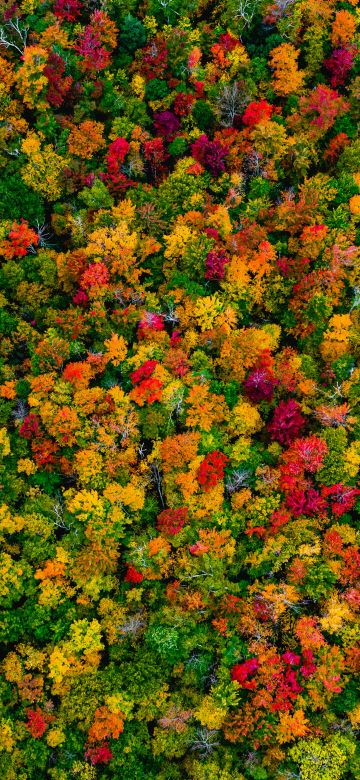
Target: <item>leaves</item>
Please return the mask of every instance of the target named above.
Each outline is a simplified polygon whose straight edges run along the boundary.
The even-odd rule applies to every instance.
[[[0,35],[0,193],[0,420],[2,697],[0,763],[3,780],[25,779],[220,780],[280,779],[337,780],[355,775],[355,731],[359,718],[354,678],[358,665],[358,553],[355,518],[360,504],[358,255],[360,183],[357,131],[357,0],[279,0],[207,2],[112,0],[98,9],[80,0],[55,0],[46,5],[25,0],[19,6],[3,5]]]

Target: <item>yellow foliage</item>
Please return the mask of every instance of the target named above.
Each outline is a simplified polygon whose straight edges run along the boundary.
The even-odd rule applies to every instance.
[[[17,515],[13,516],[10,512],[9,508],[5,503],[0,506],[0,530],[5,533],[13,534],[22,530],[25,525],[25,521],[23,517]]]
[[[70,48],[71,45],[69,41],[69,34],[58,19],[54,24],[50,25],[41,33],[40,40],[40,44],[49,49],[55,44],[63,49]]]
[[[198,427],[207,433],[211,429],[213,425],[221,422],[225,419],[227,410],[224,396],[210,393],[207,385],[196,385],[191,389],[187,398],[187,403],[189,407],[186,419],[186,425],[191,428]]]
[[[256,150],[266,157],[270,157],[273,161],[278,160],[285,156],[293,142],[287,135],[285,128],[277,123],[269,120],[265,123],[261,123],[256,126],[252,134]],[[271,258],[273,258],[275,251],[271,244]]]
[[[201,330],[204,331],[211,329],[214,325],[216,319],[223,309],[223,302],[217,292],[210,296],[199,297],[196,301],[194,309],[194,315]]]
[[[178,221],[173,231],[169,235],[165,235],[164,238],[167,247],[164,254],[166,258],[174,258],[181,257],[188,243],[194,238],[195,234],[187,225],[183,224],[178,220]]]
[[[134,203],[128,198],[124,198],[118,205],[113,206],[111,210],[111,214],[113,219],[116,224],[122,224],[125,220],[125,222],[130,223],[134,221],[136,214],[136,208]]]
[[[320,350],[323,358],[326,361],[333,361],[347,352],[350,344],[350,334],[349,332],[352,325],[351,315],[347,314],[338,314],[331,317],[329,321],[329,326],[324,335],[324,340],[320,346]]]
[[[88,671],[97,667],[99,663],[100,659],[99,651],[103,648],[103,644],[101,640],[101,626],[97,620],[89,621],[85,619],[73,622],[70,628],[70,638],[55,647],[50,655],[49,664],[49,675],[54,681],[57,684],[62,682],[63,678],[72,672],[78,673]],[[79,661],[77,656],[80,656]]]
[[[145,87],[146,83],[145,80],[140,74],[136,73],[133,77],[131,82],[131,86],[133,91],[135,95],[141,99],[143,99],[145,95]]]
[[[109,598],[102,598],[99,603],[98,611],[102,618],[101,622],[103,631],[105,632],[107,642],[112,645],[118,640],[121,625],[125,619],[126,613],[125,608]]]
[[[256,407],[246,401],[241,401],[233,408],[233,418],[231,421],[231,428],[239,435],[250,435],[260,430],[263,424],[261,417]]]
[[[23,458],[25,459],[20,458],[17,463],[17,469],[18,473],[24,473],[28,476],[35,473],[37,470],[37,465],[29,458]]]
[[[19,656],[14,652],[10,652],[5,658],[2,664],[2,666],[4,673],[5,679],[11,682],[15,682],[17,683],[21,681],[23,674],[22,665]]]
[[[251,442],[251,438],[247,436],[240,436],[234,443],[232,446],[232,459],[236,464],[240,462],[249,458],[250,454]]]
[[[103,462],[100,454],[94,450],[90,449],[84,449],[78,451],[75,456],[74,463],[76,469],[79,475],[80,482],[85,485],[89,484],[93,484],[97,481],[96,477],[99,477],[102,482],[102,470]]]
[[[49,746],[54,748],[64,743],[66,739],[66,735],[65,734],[60,727],[54,727],[47,732],[46,737],[46,741]]]
[[[285,96],[296,93],[301,89],[304,79],[304,73],[298,70],[297,61],[299,53],[291,43],[284,43],[270,51],[270,65],[274,72],[273,79],[273,85],[275,93],[282,96]]]
[[[126,486],[122,486],[117,483],[110,483],[104,490],[103,495],[112,503],[120,502],[129,507],[134,511],[139,511],[143,508],[145,497],[144,487],[140,484],[138,479],[134,476]]]
[[[242,381],[245,377],[247,368],[253,365],[257,359],[264,350],[268,350],[272,351],[277,348],[281,332],[281,328],[276,325],[267,325],[261,328],[247,328],[237,329],[227,336],[222,345],[218,362],[221,367],[223,372],[227,375],[231,372],[234,378],[238,381]]]
[[[92,516],[96,516],[98,518],[104,518],[106,512],[103,500],[101,498],[96,490],[83,490],[78,492],[74,496],[70,496],[69,493],[65,493],[65,498],[68,497],[67,506],[69,512],[76,515],[78,519],[84,522],[88,521]]]
[[[57,584],[48,580],[41,583],[41,589],[39,594],[38,599],[39,604],[53,608],[56,608],[60,603],[64,601],[64,595],[61,587]],[[74,591],[73,591],[68,594],[73,595]]]
[[[356,477],[359,470],[360,464],[360,441],[353,441],[347,449],[344,455],[344,468],[347,474],[352,478]]]
[[[0,752],[3,751],[11,753],[15,743],[15,741],[11,721],[6,719],[2,718],[0,722]]]
[[[10,64],[7,60],[0,56],[0,97],[9,92],[15,80],[15,76],[14,71]]]
[[[356,545],[357,539],[357,533],[356,529],[352,527],[347,523],[341,523],[332,525],[332,530],[337,532],[340,536],[344,544],[349,544]]]
[[[34,132],[30,132],[22,142],[22,151],[28,156],[28,163],[21,169],[21,176],[26,184],[52,202],[61,196],[62,186],[60,178],[62,170],[64,169],[68,162],[66,158],[60,156],[55,152],[52,144],[47,144],[41,149],[40,137]]]
[[[192,503],[188,503],[191,508],[194,516],[199,518],[206,517],[217,512],[221,512],[224,498],[224,487],[222,482],[219,483],[206,492],[202,492],[193,499]]]
[[[59,646],[56,646],[52,652],[50,656],[49,665],[49,676],[53,679],[55,683],[60,683],[70,670],[71,666],[70,662],[66,658]]]
[[[126,342],[123,337],[113,332],[111,338],[105,341],[104,344],[107,351],[107,355],[106,355],[108,362],[111,362],[114,366],[118,366],[125,359],[127,352]]]
[[[0,428],[0,457],[3,457],[7,456],[10,452],[10,440],[5,427],[1,427],[3,428]]]
[[[349,719],[354,728],[358,727],[360,723],[360,704],[354,708],[354,709],[347,713]]]
[[[226,709],[217,706],[211,696],[205,696],[200,705],[193,713],[196,719],[200,721],[201,725],[209,729],[220,729],[226,717],[227,712]]]
[[[304,736],[309,732],[308,721],[304,714],[303,710],[299,709],[294,711],[294,713],[284,712],[280,712],[279,715],[280,724],[277,730],[277,737],[280,744],[292,741],[300,737]]]
[[[226,237],[228,235],[232,232],[232,226],[231,221],[228,210],[224,205],[220,204],[209,214],[207,218],[207,222],[208,226],[214,228],[218,230],[222,237]]]
[[[355,616],[351,611],[346,601],[340,599],[336,593],[330,597],[325,606],[325,615],[321,618],[320,623],[321,627],[329,633],[337,633],[343,626],[344,622],[355,620]]]
[[[5,597],[12,593],[19,583],[23,571],[20,563],[11,559],[13,558],[4,551],[0,556],[0,596]]]
[[[261,592],[261,597],[273,605],[274,615],[276,619],[286,611],[291,606],[295,604],[299,601],[300,597],[295,587],[284,584],[277,585],[273,584],[268,584]],[[256,590],[257,587],[255,582],[254,586],[251,586],[250,590]]]
[[[97,404],[101,401],[104,396],[104,390],[98,387],[91,387],[93,388],[82,389],[74,393],[73,399],[75,407],[84,415],[90,414],[95,411]]]
[[[248,64],[250,60],[245,47],[241,44],[237,46],[231,51],[227,53],[227,59],[230,64],[231,63],[229,74],[232,77],[236,76],[243,67],[243,66]]]
[[[319,541],[317,541],[313,544],[303,544],[299,546],[298,551],[299,556],[312,557],[318,555],[320,555],[321,551],[321,545]]]
[[[87,245],[85,249],[87,256],[91,257],[93,262],[102,262],[106,261],[113,273],[123,275],[134,283],[139,275],[140,271],[136,271],[134,267],[136,260],[134,255],[138,242],[138,237],[135,231],[130,233],[127,223],[123,217],[114,227],[102,227],[90,233]]]
[[[34,46],[26,46],[22,58],[22,64],[16,75],[17,85],[20,93],[23,97],[24,103],[30,108],[45,109],[48,107],[48,103],[41,95],[49,82],[43,72],[46,66],[48,54],[47,50],[43,47],[36,45]]]

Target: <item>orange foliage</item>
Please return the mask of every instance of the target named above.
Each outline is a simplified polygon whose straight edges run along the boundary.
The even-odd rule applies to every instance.
[[[89,742],[99,742],[107,738],[117,739],[123,731],[124,723],[123,715],[120,711],[113,713],[105,705],[96,709],[93,723],[89,730],[88,737]]]
[[[278,95],[285,96],[289,95],[300,90],[303,84],[304,78],[304,73],[298,70],[297,60],[299,53],[291,43],[284,43],[270,51],[270,65],[274,72],[273,79],[274,90]]]
[[[104,128],[101,123],[89,120],[85,120],[78,126],[72,126],[68,139],[68,149],[71,154],[86,159],[90,159],[94,154],[105,146],[105,142],[103,132]]]

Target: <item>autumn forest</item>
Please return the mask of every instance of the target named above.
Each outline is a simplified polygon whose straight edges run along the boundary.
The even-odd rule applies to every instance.
[[[360,140],[360,51],[359,0],[1,0],[0,53],[0,594],[1,780],[360,780],[360,763],[355,741],[360,718],[356,676],[360,668],[357,518],[360,508]]]

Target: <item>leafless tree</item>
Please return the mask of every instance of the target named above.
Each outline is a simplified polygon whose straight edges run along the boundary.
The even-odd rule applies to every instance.
[[[236,9],[235,14],[235,18],[240,18],[242,21],[245,27],[249,26],[252,22],[254,17],[258,11],[261,4],[260,0],[238,0]]]
[[[218,747],[220,743],[216,741],[216,736],[218,733],[218,729],[209,729],[205,727],[197,730],[195,739],[191,745],[191,750],[199,752],[201,756],[206,757],[212,753],[216,747]]]
[[[59,528],[70,531],[70,526],[66,525],[64,518],[64,503],[63,499],[61,495],[59,495],[58,499],[54,502],[52,512],[55,518],[54,521],[54,525]]]
[[[25,401],[19,400],[16,405],[16,406],[12,412],[12,416],[17,420],[23,421],[28,413],[29,409],[29,407]]]
[[[117,630],[120,635],[127,636],[137,636],[142,630],[146,624],[142,612],[138,613],[129,617],[120,625],[116,626]]]
[[[159,215],[156,210],[155,204],[151,202],[147,202],[138,207],[138,212],[141,223],[145,228],[147,230],[156,229],[160,230],[165,229],[166,223]]]
[[[175,325],[179,323],[179,319],[175,312],[175,308],[173,306],[169,305],[168,309],[163,316],[165,321],[170,323],[173,325]]]
[[[166,14],[166,20],[169,25],[170,23],[170,13],[168,12],[172,12],[176,16],[180,16],[179,12],[173,7],[173,0],[160,0],[159,4],[160,6]]]
[[[233,127],[234,123],[236,117],[241,115],[246,104],[246,100],[241,94],[241,92],[238,81],[231,84],[225,84],[222,89],[222,90],[217,99],[220,116],[220,122],[225,127]]]
[[[174,731],[178,733],[183,733],[186,729],[186,723],[190,718],[192,714],[191,710],[181,710],[177,706],[173,706],[166,715],[159,719],[158,723],[162,728]]]
[[[155,485],[162,507],[165,508],[165,503],[163,494],[162,477],[159,467],[158,463],[154,460],[150,465],[149,469],[150,473],[150,482]]]
[[[20,21],[17,17],[6,22],[5,28],[1,27],[0,30],[0,46],[4,46],[6,48],[12,48],[19,52],[22,56],[27,43],[27,36],[29,28],[24,26],[20,26]],[[8,37],[9,34],[14,35],[19,39],[19,45]]]
[[[259,765],[260,761],[258,754],[256,751],[250,751],[247,755],[246,759],[245,760],[245,766],[249,768],[253,768]]]
[[[39,247],[43,248],[51,246],[50,242],[49,244],[49,239],[51,238],[51,234],[48,230],[47,226],[44,224],[46,223],[40,224],[38,220],[36,223],[36,228],[38,236],[39,242]]]
[[[287,12],[294,4],[297,0],[275,0],[274,4],[276,8],[278,18],[279,17],[283,17]]]
[[[360,307],[360,287],[357,287],[357,286],[353,288],[354,297],[352,305],[350,309],[351,312],[354,308],[356,308]]]
[[[244,174],[250,178],[253,177],[258,177],[263,173],[261,163],[262,159],[262,155],[255,150],[246,156],[244,160],[243,165]]]
[[[18,157],[20,153],[20,151],[17,147],[12,150],[6,149],[4,150],[7,155],[14,157]]]
[[[232,475],[227,479],[226,484],[226,488],[227,492],[231,495],[239,490],[243,487],[248,485],[248,481],[250,476],[250,472],[246,469],[234,471]]]

